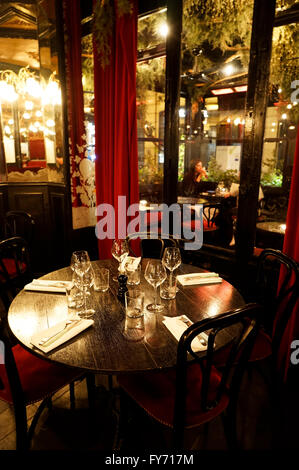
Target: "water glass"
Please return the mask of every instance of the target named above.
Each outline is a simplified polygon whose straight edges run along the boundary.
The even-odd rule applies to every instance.
[[[174,276],[167,276],[167,277],[164,282],[160,285],[160,298],[168,300],[175,299],[176,295],[177,288],[176,287],[176,277]]]
[[[124,334],[125,338],[131,341],[139,341],[143,339],[145,334],[144,315],[144,294],[141,290],[137,289],[131,289],[125,293],[125,321]]]
[[[93,267],[94,275],[94,289],[95,291],[106,292],[109,288],[109,269],[105,268],[97,267]]]
[[[82,307],[83,305],[83,294],[81,290],[77,287],[73,281],[70,286],[66,288],[66,296],[68,308],[72,309],[76,309]]]
[[[133,270],[129,268],[126,269],[126,275],[128,279],[127,281],[127,285],[139,285],[140,283],[141,269],[141,265],[139,264],[135,270],[133,268]]]

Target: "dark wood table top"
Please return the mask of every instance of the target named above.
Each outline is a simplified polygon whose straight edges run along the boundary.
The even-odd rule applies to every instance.
[[[173,367],[176,362],[177,342],[162,322],[163,315],[174,316],[185,314],[194,322],[244,305],[244,301],[240,293],[230,284],[224,280],[221,284],[182,287],[178,282],[179,291],[175,299],[162,301],[165,305],[164,311],[160,314],[147,313],[145,308],[145,325],[146,337],[150,332],[158,338],[159,348],[150,347],[144,340],[137,342],[129,342],[123,337],[124,317],[124,308],[117,298],[118,283],[112,280],[112,276],[116,274],[117,262],[112,260],[92,262],[110,268],[110,289],[106,293],[94,292],[94,300],[96,312],[93,317],[94,325],[63,345],[46,355],[33,347],[30,343],[31,337],[39,331],[46,329],[63,320],[69,316],[65,294],[53,293],[21,291],[13,301],[10,307],[8,317],[9,326],[17,339],[34,354],[58,363],[99,373],[111,373],[116,374],[152,370]],[[154,290],[144,278],[143,273],[148,260],[142,259],[141,287],[145,294],[145,306],[153,301]],[[72,270],[68,267],[52,272],[41,279],[72,280]],[[182,264],[177,270],[177,274],[182,274],[203,271],[195,266]],[[223,343],[218,346],[226,344],[232,338],[228,336],[222,339]]]
[[[262,222],[258,222],[256,225],[256,227],[259,231],[260,230],[273,233],[277,233],[281,235],[283,235],[285,234],[286,226],[284,222],[278,221],[266,221]]]

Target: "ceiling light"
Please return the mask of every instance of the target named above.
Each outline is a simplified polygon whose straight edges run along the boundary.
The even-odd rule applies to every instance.
[[[248,87],[246,86],[248,85],[243,85],[245,86],[238,86],[234,87],[234,90],[237,92],[246,92]]]
[[[291,109],[292,107],[291,103],[290,105],[289,103],[287,106],[287,109]]]
[[[285,113],[283,113],[281,117],[281,118],[285,120],[286,118],[287,120],[287,114]]]
[[[217,95],[221,95],[234,93],[234,92],[232,88],[223,88],[221,89],[217,89],[211,90],[212,94]]]
[[[179,116],[180,118],[184,118],[186,114],[185,112],[185,108],[180,108],[179,111]]]

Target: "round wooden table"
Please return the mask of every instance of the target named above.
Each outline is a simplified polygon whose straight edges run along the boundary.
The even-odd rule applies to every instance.
[[[32,346],[30,342],[31,338],[34,334],[51,326],[67,318],[69,314],[65,294],[53,293],[21,291],[13,301],[9,309],[8,320],[12,332],[19,341],[34,354],[58,363],[92,372],[108,374],[132,373],[173,367],[176,362],[177,341],[162,322],[164,316],[175,316],[185,314],[194,322],[244,305],[244,300],[238,291],[224,279],[221,284],[182,287],[178,282],[179,290],[174,300],[161,300],[165,306],[164,311],[160,314],[147,313],[145,308],[145,325],[146,337],[150,334],[156,336],[159,347],[152,347],[144,340],[137,342],[130,342],[124,338],[123,333],[125,315],[123,306],[117,298],[118,283],[112,280],[112,276],[116,273],[117,263],[112,260],[92,262],[110,268],[110,289],[105,293],[95,292],[93,300],[96,312],[93,317],[94,325],[66,343],[46,355]],[[143,258],[140,288],[145,292],[145,306],[153,301],[154,290],[144,278],[144,270],[148,260]],[[72,270],[68,267],[52,272],[41,279],[66,280],[72,280]],[[203,271],[195,266],[182,264],[177,270],[177,274],[183,274]],[[232,338],[228,335],[222,339],[218,345],[220,347],[225,344]]]

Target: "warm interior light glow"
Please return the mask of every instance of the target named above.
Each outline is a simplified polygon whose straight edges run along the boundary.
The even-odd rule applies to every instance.
[[[229,76],[233,74],[235,70],[235,67],[231,64],[226,65],[223,69],[223,71],[224,75]]]
[[[246,92],[248,87],[246,86],[248,85],[243,85],[245,86],[238,86],[234,87],[234,90],[237,92]]]
[[[32,77],[28,77],[26,81],[26,86],[25,86],[27,93],[33,97],[37,98],[41,96],[41,87],[38,81]]]
[[[25,101],[25,109],[29,111],[33,109],[34,105],[35,104],[31,101]]]
[[[26,119],[30,119],[31,118],[31,114],[30,114],[27,112],[26,111],[23,115],[23,118]]]
[[[286,118],[287,120],[287,114],[285,113],[283,113],[281,117],[281,118],[285,120]]]
[[[184,118],[185,116],[185,109],[184,108],[180,108],[179,111],[179,116],[180,118]]]
[[[50,119],[49,118],[46,122],[46,125],[49,127],[54,127],[55,125],[55,124],[54,120]]]
[[[234,93],[233,89],[231,88],[224,88],[220,89],[217,89],[211,90],[212,94],[216,95],[216,96],[218,95],[222,95],[227,94]]]
[[[241,122],[240,118],[236,118],[234,121],[234,123],[236,126],[240,124]]]
[[[166,38],[169,31],[169,27],[168,27],[167,23],[163,23],[159,28],[159,33],[162,37]]]

